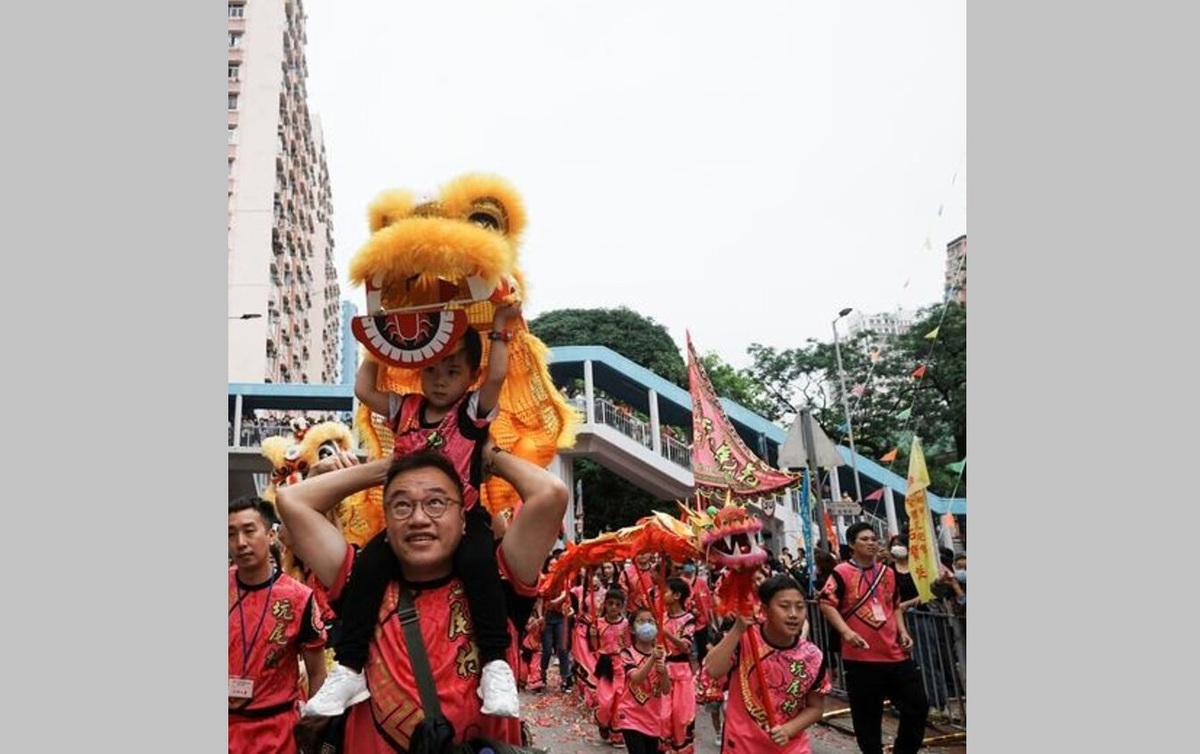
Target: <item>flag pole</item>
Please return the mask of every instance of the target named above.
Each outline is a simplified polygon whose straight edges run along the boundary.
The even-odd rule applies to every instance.
[[[899,529],[894,497],[895,493],[890,485],[885,485],[886,496],[884,501],[889,537],[894,536],[899,534]]]
[[[809,471],[809,479],[819,479],[819,475],[812,423],[811,410],[807,406],[800,409],[800,416],[802,436],[806,452],[807,467]],[[815,498],[816,518],[819,523],[820,533],[819,544],[824,545],[826,550],[830,549],[825,526],[825,509],[820,489],[818,489]]]

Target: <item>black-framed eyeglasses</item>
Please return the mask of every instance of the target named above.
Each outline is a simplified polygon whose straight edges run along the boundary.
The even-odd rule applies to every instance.
[[[451,505],[462,504],[460,500],[437,497],[431,497],[418,502],[407,500],[397,500],[390,503],[387,507],[388,514],[393,520],[402,521],[411,517],[419,504],[429,519],[437,519],[443,516]]]

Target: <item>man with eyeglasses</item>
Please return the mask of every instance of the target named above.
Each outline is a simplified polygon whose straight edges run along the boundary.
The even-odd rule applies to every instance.
[[[879,538],[868,522],[856,522],[847,528],[846,537],[851,553],[850,559],[835,566],[820,593],[820,610],[832,630],[839,635],[849,703],[856,741],[863,754],[882,754],[882,718],[885,699],[890,699],[898,709],[900,716],[893,754],[915,754],[922,746],[928,712],[928,702],[919,672],[910,654],[913,646],[900,605],[897,575],[893,567],[878,560]]]
[[[470,613],[460,579],[454,574],[453,555],[465,531],[461,481],[453,465],[440,453],[425,452],[359,464],[352,454],[338,454],[328,462],[337,468],[281,490],[277,504],[298,553],[337,600],[353,572],[355,551],[324,514],[350,494],[382,484],[387,541],[397,566],[379,612],[379,620],[370,644],[365,672],[370,697],[347,711],[344,750],[350,752],[408,752],[423,733],[420,697],[397,612],[400,589],[411,590],[442,712],[454,727],[456,743],[473,734],[513,744],[521,744],[520,719],[482,714],[478,689],[480,670]],[[518,646],[516,626],[523,626],[533,606],[540,569],[555,542],[566,508],[568,492],[562,481],[545,470],[488,444],[484,450],[483,465],[515,488],[523,501],[496,549],[510,618],[511,647]],[[510,649],[509,664],[516,665],[515,651]]]

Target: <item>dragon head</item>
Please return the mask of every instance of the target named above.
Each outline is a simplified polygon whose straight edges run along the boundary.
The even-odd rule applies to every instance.
[[[689,523],[693,529],[701,551],[710,567],[722,571],[715,593],[715,611],[720,615],[752,615],[758,599],[754,592],[754,575],[769,557],[761,545],[758,537],[764,525],[745,508],[733,502],[732,497],[727,497],[724,507],[718,509],[711,507],[706,511],[685,508]]]
[[[759,535],[763,527],[762,522],[748,512],[744,507],[732,503],[728,503],[711,517],[711,525],[705,528],[699,539],[701,549],[710,563],[732,571],[746,571],[759,568],[769,556],[759,543]]]

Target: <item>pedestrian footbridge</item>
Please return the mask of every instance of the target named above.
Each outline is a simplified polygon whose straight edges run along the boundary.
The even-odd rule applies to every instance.
[[[574,448],[563,452],[552,467],[576,494],[570,459],[583,456],[599,463],[664,501],[687,499],[694,483],[686,437],[692,425],[690,393],[608,348],[600,346],[564,346],[550,349],[550,372],[555,383],[580,412],[582,418]],[[262,384],[230,383],[229,388],[229,496],[261,492],[271,468],[258,447],[264,437],[288,432],[288,426],[254,419],[254,411],[303,411],[348,417],[354,410],[353,385]],[[722,398],[722,405],[731,423],[749,449],[774,466],[787,433],[777,425],[731,401]],[[880,487],[889,487],[903,498],[907,480],[867,458],[856,454],[855,460],[865,496]],[[775,507],[776,531],[790,541],[789,533],[799,530],[796,495],[783,495]],[[944,499],[930,494],[930,506],[934,511],[965,514],[965,499]],[[830,481],[836,489],[854,489],[848,464]],[[574,520],[583,514],[573,500],[568,512],[568,531],[575,530]],[[846,464],[851,459],[849,448],[838,446]],[[871,512],[871,502],[864,502],[864,508]]]

